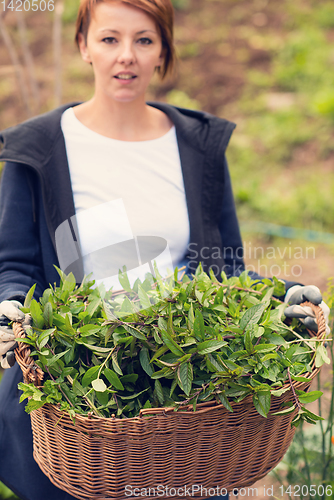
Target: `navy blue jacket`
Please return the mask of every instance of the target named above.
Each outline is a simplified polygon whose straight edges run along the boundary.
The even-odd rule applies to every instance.
[[[53,266],[59,264],[56,249],[56,229],[75,214],[74,204],[64,140],[60,125],[61,115],[72,103],[3,131],[0,140],[3,144],[0,161],[6,161],[1,183],[0,200],[0,301],[10,298],[22,300],[31,286],[37,282],[36,297],[51,283],[59,283],[59,277]],[[228,275],[238,275],[244,268],[242,245],[225,155],[225,151],[235,124],[205,113],[181,109],[160,103],[149,103],[165,112],[175,125],[183,174],[190,226],[190,240],[189,251],[185,258],[189,272],[193,271],[201,260],[206,271],[212,266],[217,275],[223,268]],[[40,470],[33,459],[30,418],[24,411],[24,404],[19,404],[19,392],[16,385],[22,377],[18,365],[6,371],[0,386],[0,479],[25,500],[72,500],[69,494],[56,488]],[[78,276],[82,270],[79,262]]]

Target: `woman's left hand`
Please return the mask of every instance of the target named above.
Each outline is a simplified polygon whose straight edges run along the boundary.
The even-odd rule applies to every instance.
[[[322,300],[322,296],[319,288],[313,285],[304,286],[300,285],[296,285],[288,289],[285,296],[284,302],[291,304],[285,309],[284,313],[287,318],[299,318],[308,329],[317,332],[318,328],[313,310],[309,307],[299,305],[304,302],[308,301],[320,306],[323,311],[326,323],[326,335],[330,334],[330,329],[328,323],[330,310],[326,303]]]

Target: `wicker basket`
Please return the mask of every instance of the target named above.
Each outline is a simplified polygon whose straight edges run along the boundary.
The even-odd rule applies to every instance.
[[[282,402],[293,400],[292,390],[279,397],[273,397],[268,419],[260,416],[253,405],[251,396],[238,403],[232,403],[233,413],[226,410],[224,406],[213,402],[199,404],[195,412],[191,407],[175,412],[172,408],[143,409],[139,417],[124,419],[77,415],[74,426],[68,414],[51,405],[47,405],[31,413],[31,420],[34,444],[34,457],[40,468],[56,486],[82,500],[126,499],[146,488],[147,496],[163,498],[177,497],[190,498],[204,498],[249,486],[263,477],[279,463],[291,443],[295,429],[290,425],[295,414],[276,416],[270,415],[281,409]],[[25,379],[40,385],[42,372],[37,368],[27,354],[29,347],[21,342],[16,352],[17,360],[22,369]],[[318,338],[324,339],[326,327],[321,308],[308,303],[315,310],[318,326]],[[293,387],[306,390],[319,370],[313,366],[313,371],[307,375],[308,383],[295,382]],[[17,336],[24,336],[21,324],[14,325]],[[178,495],[177,488],[182,488]]]

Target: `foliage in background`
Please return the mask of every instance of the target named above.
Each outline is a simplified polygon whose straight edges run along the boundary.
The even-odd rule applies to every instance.
[[[274,470],[272,474],[283,486],[284,490],[291,500],[294,496],[295,490],[293,485],[305,485],[304,489],[300,489],[298,497],[302,499],[325,500],[334,496],[334,348],[333,341],[329,341],[329,348],[331,356],[331,365],[330,376],[322,387],[329,396],[328,406],[324,404],[325,396],[318,400],[318,413],[326,419],[318,422],[315,426],[310,427],[303,423],[297,430],[293,442],[283,460]],[[331,309],[331,324],[332,336],[334,332],[334,280],[330,278],[328,289],[323,298]],[[320,373],[317,377],[318,390],[320,389]],[[326,486],[328,492],[331,487],[331,493],[326,495]]]
[[[4,484],[0,482],[0,500],[18,500],[18,497],[9,490]]]
[[[241,99],[234,107],[238,128],[228,150],[239,215],[244,220],[261,220],[294,227],[301,227],[332,232],[334,209],[332,198],[334,183],[333,169],[319,166],[333,158],[334,92],[334,51],[332,41],[334,22],[334,7],[332,2],[297,1],[284,3],[284,16],[279,35],[264,28],[258,30],[255,41],[260,48],[265,49],[270,57],[270,64],[263,69],[250,69]]]
[[[237,126],[228,149],[228,156],[239,217],[245,221],[257,220],[324,231],[332,231],[334,175],[331,167],[334,156],[333,128],[334,124],[334,57],[333,40],[334,26],[333,3],[328,0],[283,0],[279,3],[272,0],[173,0],[176,11],[175,39],[180,61],[176,78],[162,83],[155,80],[150,90],[149,99],[163,100],[179,106],[205,110],[236,122]],[[63,102],[90,99],[93,89],[92,67],[83,63],[73,42],[75,18],[79,0],[64,0],[62,48],[63,74]],[[52,92],[55,75],[52,54],[52,13],[27,13],[27,45],[31,50],[42,105],[41,112],[53,108]],[[11,70],[9,58],[4,69],[12,72],[0,81],[1,128],[16,123],[25,118],[18,96],[24,86],[15,87],[15,73]],[[20,66],[25,66],[16,19],[9,11],[5,20],[20,57]],[[39,29],[33,24],[39,20]]]

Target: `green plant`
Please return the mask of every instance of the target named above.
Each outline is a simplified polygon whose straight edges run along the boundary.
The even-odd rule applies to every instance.
[[[318,401],[318,414],[326,418],[312,427],[302,424],[297,430],[292,444],[283,460],[272,473],[281,484],[282,491],[292,498],[296,492],[295,485],[304,485],[304,489],[300,489],[298,496],[303,499],[323,500],[334,497],[334,439],[333,435],[334,403],[334,344],[330,340],[331,369],[330,376],[323,388],[329,396],[329,404],[325,410],[322,397]],[[331,278],[327,291],[324,295],[324,299],[330,308],[332,317],[334,313],[334,282]],[[318,390],[321,386],[320,374],[317,378]],[[334,323],[333,318],[331,324],[333,330]]]
[[[0,500],[18,500],[18,497],[7,488],[4,484],[0,482]]]
[[[318,366],[327,361],[322,341],[310,339],[306,330],[296,321],[290,327],[283,323],[282,317],[285,306],[273,296],[284,294],[284,284],[275,278],[259,283],[251,280],[247,273],[229,279],[222,273],[223,283],[219,283],[211,271],[210,278],[199,265],[192,281],[185,275],[182,281],[177,281],[177,269],[172,280],[162,281],[156,270],[156,278],[149,274],[143,284],[138,280],[131,289],[126,273],[120,273],[120,281],[125,290],[124,294],[114,296],[109,292],[92,286],[93,282],[86,280],[78,287],[72,274],[65,276],[60,270],[61,286],[47,288],[39,302],[31,299],[34,289],[29,292],[23,310],[31,315],[33,322],[25,341],[33,347],[31,355],[47,376],[42,388],[37,388],[32,384],[20,383],[19,388],[24,392],[20,400],[29,399],[26,409],[29,412],[48,403],[58,404],[72,415],[92,412],[99,416],[132,417],[138,415],[141,408],[164,406],[181,407],[186,404],[192,404],[195,410],[198,402],[216,400],[232,411],[230,403],[251,396],[258,412],[266,418],[270,407],[272,396],[279,396],[291,389],[292,381],[307,381],[304,375],[310,372],[313,361]],[[320,418],[305,408],[303,404],[316,400],[321,394],[320,390],[309,393],[292,389],[294,397],[279,414],[292,412],[299,407],[292,424],[297,426],[303,420],[314,422]]]

